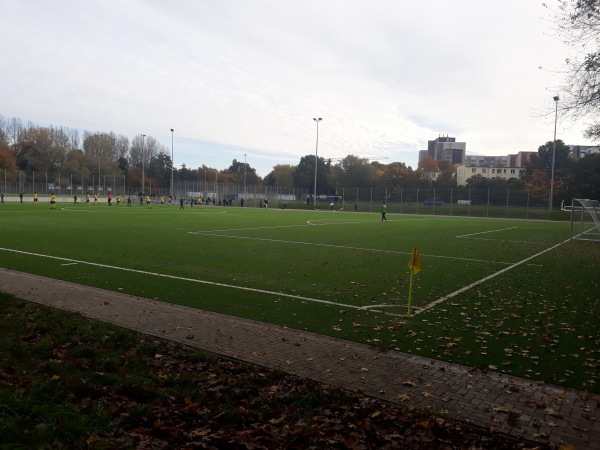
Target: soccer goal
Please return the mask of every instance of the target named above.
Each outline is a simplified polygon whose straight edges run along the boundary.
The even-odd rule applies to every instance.
[[[600,242],[600,204],[599,200],[581,199],[573,198],[570,209],[571,213],[571,239],[598,241]]]

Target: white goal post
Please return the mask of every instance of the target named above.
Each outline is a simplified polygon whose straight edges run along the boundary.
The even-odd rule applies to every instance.
[[[600,202],[597,200],[573,198],[570,209],[571,215],[571,239],[587,240],[596,241],[600,241]]]

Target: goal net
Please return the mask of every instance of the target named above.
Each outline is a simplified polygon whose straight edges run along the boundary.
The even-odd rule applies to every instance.
[[[573,198],[571,206],[571,239],[600,241],[600,202],[596,200]]]

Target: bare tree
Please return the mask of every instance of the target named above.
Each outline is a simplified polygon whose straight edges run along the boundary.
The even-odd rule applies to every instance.
[[[4,145],[8,146],[9,142],[9,121],[4,116],[0,114],[0,145]]]
[[[561,97],[559,106],[561,111],[575,119],[587,116],[597,122],[600,103],[600,0],[559,0],[559,10],[554,15],[558,36],[573,49],[572,56],[566,60],[562,70],[564,84],[560,87]],[[596,140],[600,140],[600,127],[597,123],[586,130],[585,136]]]
[[[20,119],[14,117],[10,119],[8,127],[8,136],[12,143],[15,144],[20,141],[22,132],[23,134],[25,127]]]

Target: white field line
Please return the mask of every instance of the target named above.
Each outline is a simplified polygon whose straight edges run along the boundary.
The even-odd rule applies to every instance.
[[[64,207],[60,210],[71,212],[98,213],[107,211],[104,207],[101,209],[91,206],[93,207],[80,207],[82,208]],[[117,208],[121,211],[119,214],[146,214],[148,210],[145,206],[141,209],[134,207],[121,206]],[[152,208],[152,214],[161,213],[170,213],[168,209],[176,209],[173,207],[166,206],[162,207],[158,204],[157,208]],[[202,211],[203,213],[218,214],[226,213],[228,210],[222,210],[212,211],[209,209],[204,210],[200,208],[194,208],[192,212],[198,212]],[[179,209],[179,205],[177,205],[177,209]]]
[[[245,236],[226,235],[210,232],[198,231],[196,232],[188,232],[191,234],[195,234],[233,239],[239,239],[263,241],[278,243],[289,244],[312,246],[345,249],[350,250],[397,254],[402,255],[412,255],[413,251],[407,252],[392,250],[368,248],[330,244],[300,241],[283,240],[279,239],[253,237]],[[481,260],[477,259],[447,256],[427,254],[421,254],[421,256],[444,259],[479,262],[494,264],[507,265],[513,264],[513,263],[497,261]]]
[[[339,222],[325,222],[328,219],[317,219],[313,220],[308,220],[307,223],[309,225],[325,226],[330,225],[340,225],[357,224],[374,223],[378,223],[371,220],[367,221],[361,221]],[[324,222],[326,223],[314,223],[316,222]]]
[[[560,246],[570,241],[570,239],[566,240],[546,249],[531,256],[510,266],[500,270],[490,275],[472,283],[458,290],[440,298],[429,304],[415,311],[414,315],[420,314],[436,306],[441,303],[466,291],[474,287],[498,276],[535,258]]]
[[[480,238],[474,237],[468,239],[473,240],[479,240],[490,241],[499,242],[518,243],[531,244],[535,242],[536,241],[531,241],[511,240],[502,239],[484,238]],[[544,244],[543,242],[539,242],[540,244]],[[458,235],[457,238],[459,238]]]
[[[256,227],[236,228],[228,229],[219,229],[204,231],[192,231],[188,234],[201,234],[219,232],[233,232],[240,231],[259,230],[272,229],[287,228],[304,227],[308,225],[322,226],[331,225],[359,224],[370,223],[377,223],[379,222],[367,221],[336,222],[334,223],[313,223],[319,220],[324,220],[322,219],[315,220],[310,220],[305,223],[307,224],[281,225],[270,226]]]
[[[403,307],[407,306],[399,303],[396,304],[391,304],[371,305],[365,306],[361,309],[370,310],[368,309],[383,308],[394,308]]]
[[[354,220],[356,221],[342,222],[338,221],[332,222],[336,219],[315,219],[311,220],[307,220],[307,224],[312,225],[334,225],[357,224],[362,224],[366,223],[373,224],[378,224],[381,222],[378,220],[368,220],[362,221]],[[411,221],[427,221],[432,219],[424,218],[403,218],[399,219],[390,220],[389,222],[396,223],[401,223]],[[316,222],[325,222],[323,223],[314,223]]]
[[[165,278],[214,286],[274,296],[290,298],[309,302],[318,303],[334,306],[358,310],[364,310],[364,307],[346,304],[319,299],[284,293],[253,288],[208,281],[165,274],[115,266],[91,262],[36,253],[4,248],[0,247],[0,251],[3,251],[63,261],[72,264],[81,264],[133,273]]]
[[[515,226],[515,227],[504,228],[500,229],[484,231],[480,232],[462,235],[456,236],[456,238],[461,238],[473,236],[482,234],[500,232],[498,231],[502,231],[519,228]]]

